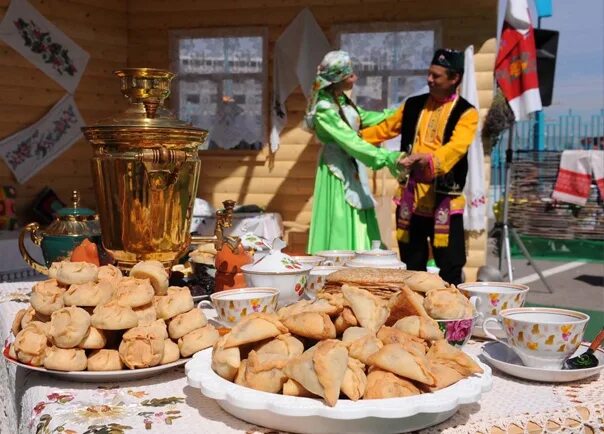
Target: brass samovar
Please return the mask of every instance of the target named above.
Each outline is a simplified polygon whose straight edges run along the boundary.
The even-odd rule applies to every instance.
[[[114,72],[121,80],[121,91],[130,102],[128,109],[116,116],[100,121],[96,125],[82,128],[86,139],[93,145],[92,172],[98,207],[103,246],[114,258],[120,268],[126,271],[139,261],[152,259],[161,261],[167,269],[171,267],[177,259],[186,253],[191,240],[190,231],[193,204],[197,192],[200,170],[198,148],[206,139],[207,131],[193,127],[175,118],[163,105],[164,99],[170,95],[170,83],[175,74],[165,70],[142,68],[129,68]]]

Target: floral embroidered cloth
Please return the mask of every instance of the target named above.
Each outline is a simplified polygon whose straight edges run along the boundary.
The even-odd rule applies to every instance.
[[[204,397],[199,390],[188,386],[183,366],[154,377],[137,381],[116,383],[80,383],[64,381],[32,371],[19,368],[0,357],[0,433],[126,434],[143,433],[191,434],[198,433],[225,434],[241,433],[250,434],[280,434],[276,431],[251,425],[227,414],[212,400]],[[439,425],[420,431],[427,434],[533,432],[596,432],[604,426],[604,409],[601,393],[604,388],[604,375],[577,382],[557,384],[531,382],[514,378],[493,369],[493,390],[484,394],[479,403],[462,405],[453,417]],[[0,336],[3,341],[7,338],[14,315],[24,304],[13,301],[0,302]],[[9,294],[29,291],[33,283],[0,283],[0,296]],[[470,341],[465,348],[468,353],[479,354],[481,342]],[[513,424],[519,426],[521,431],[510,430]]]

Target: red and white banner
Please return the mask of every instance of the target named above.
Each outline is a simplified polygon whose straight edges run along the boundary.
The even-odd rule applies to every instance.
[[[498,84],[515,115],[516,120],[526,119],[529,113],[541,110],[542,106],[539,90],[534,33],[529,14],[527,0],[508,0],[495,67],[495,76]]]

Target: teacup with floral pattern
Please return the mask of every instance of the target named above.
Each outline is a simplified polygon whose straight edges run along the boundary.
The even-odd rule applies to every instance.
[[[446,320],[440,319],[435,319],[449,344],[455,347],[460,348],[464,346],[471,336],[474,325],[480,316],[478,314],[471,318],[459,319],[450,319]]]
[[[321,251],[316,253],[315,255],[325,258],[323,265],[330,266],[343,266],[348,260],[353,259],[356,255],[354,251],[348,250],[327,250],[325,251]]]
[[[485,335],[502,343],[514,351],[522,361],[525,366],[556,370],[562,368],[564,361],[574,353],[582,342],[585,328],[590,318],[589,315],[576,311],[554,308],[535,307],[531,308],[519,308],[502,310],[497,318],[492,317],[485,319],[482,326]],[[508,341],[499,340],[486,328],[489,322],[497,322],[501,324],[506,335]]]
[[[259,287],[249,288],[249,287],[216,292],[209,296],[211,301],[203,300],[198,305],[199,308],[215,308],[219,321],[232,326],[245,316],[255,313],[273,313],[276,311],[279,294],[279,290],[271,287]]]

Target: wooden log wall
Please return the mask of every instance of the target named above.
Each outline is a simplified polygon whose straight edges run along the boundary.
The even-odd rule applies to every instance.
[[[378,22],[408,22],[439,21],[443,46],[461,49],[474,44],[481,113],[486,112],[492,97],[492,71],[495,53],[496,5],[490,0],[459,0],[454,4],[445,0],[304,0],[223,0],[219,2],[206,0],[105,0],[101,3],[90,0],[30,0],[34,6],[91,54],[91,60],[75,95],[76,101],[88,124],[122,109],[124,104],[112,71],[123,66],[170,68],[169,30],[184,29],[263,26],[267,28],[269,41],[269,90],[272,82],[272,54],[275,41],[290,22],[307,5],[334,46],[336,42],[333,27],[344,24]],[[224,152],[204,154],[198,195],[218,207],[224,199],[236,199],[239,203],[256,204],[281,214],[286,225],[287,239],[291,251],[304,252],[311,213],[314,176],[319,145],[310,133],[298,128],[306,103],[299,89],[287,99],[288,125],[281,135],[281,147],[273,158],[263,153],[253,155]],[[8,99],[0,105],[0,137],[6,137],[40,118],[64,93],[62,89],[9,47],[0,43],[0,95]],[[31,200],[44,185],[49,185],[66,201],[74,185],[82,190],[86,206],[95,207],[89,171],[90,148],[82,139],[23,186],[18,187],[20,215],[26,215]],[[468,278],[472,277],[477,266],[484,263],[486,237],[469,239]],[[0,162],[0,180],[2,184],[15,183],[5,165]],[[395,186],[391,179],[383,187],[378,173],[376,191],[391,194]],[[8,6],[8,0],[0,0],[0,18]]]

